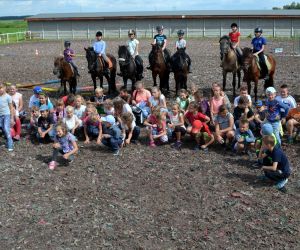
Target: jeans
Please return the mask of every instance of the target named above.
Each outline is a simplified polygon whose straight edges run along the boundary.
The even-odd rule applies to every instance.
[[[137,141],[140,134],[140,128],[141,127],[135,126],[133,130],[132,135],[131,141],[133,142]],[[128,131],[126,131],[126,138],[128,138]]]
[[[98,137],[99,133],[99,128],[95,126],[87,126],[87,132],[89,136],[94,137]]]
[[[43,139],[45,139],[48,135],[49,137],[53,142],[56,134],[56,132],[54,128],[53,128],[47,133],[49,134],[45,134],[47,135],[43,138],[41,138],[39,133],[37,131],[37,137],[39,140],[40,141]],[[42,128],[43,133],[45,131],[47,130]]]
[[[13,147],[13,142],[10,131],[10,115],[0,115],[0,126],[2,129],[5,135],[6,139],[6,146],[8,149],[12,149]]]
[[[61,148],[54,148],[53,151],[52,157],[52,161],[57,161],[58,154],[62,154],[63,155],[65,154]],[[71,154],[67,160],[70,161],[74,160],[74,156],[72,153],[72,156]]]
[[[119,138],[117,139],[113,137],[109,137],[111,138],[103,138],[102,141],[103,144],[108,147],[114,151],[120,150],[119,149],[120,147],[123,141],[122,142],[122,138]]]
[[[288,178],[290,174],[286,174],[278,171],[266,171],[268,170],[264,171],[266,177],[267,177],[272,180],[278,182],[276,181],[281,181]]]
[[[273,127],[273,131],[275,135],[279,145],[281,145],[280,130],[280,121],[276,121],[270,122],[271,121],[267,121],[263,124],[267,124],[267,123],[271,125]]]

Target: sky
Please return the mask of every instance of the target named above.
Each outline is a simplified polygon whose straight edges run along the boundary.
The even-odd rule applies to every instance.
[[[293,0],[286,1],[270,0],[259,1],[243,0],[239,1],[235,0],[188,0],[190,1],[182,0],[164,0],[166,1],[158,0],[92,0],[16,0],[0,0],[0,16],[8,16],[31,15],[42,13],[60,13],[83,12],[108,12],[139,11],[178,10],[176,11],[185,10],[262,10],[268,10],[275,6],[280,7],[287,4],[290,4]]]

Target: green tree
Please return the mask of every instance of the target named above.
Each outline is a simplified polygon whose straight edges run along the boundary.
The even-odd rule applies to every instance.
[[[300,3],[292,2],[291,4],[285,5],[282,7],[275,7],[271,8],[274,10],[287,9],[300,9]]]

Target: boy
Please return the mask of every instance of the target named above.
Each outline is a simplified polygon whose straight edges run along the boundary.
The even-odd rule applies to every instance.
[[[209,128],[207,124],[199,120],[195,120],[192,125],[192,129],[191,134],[195,135],[196,145],[195,150],[201,149],[205,152],[208,152],[208,146],[212,144],[214,141],[214,137]]]
[[[297,106],[295,99],[290,94],[289,96],[288,86],[286,84],[282,84],[280,88],[280,96],[276,96],[276,99],[281,102],[287,105],[289,110],[293,108],[296,108]]]
[[[239,122],[241,119],[245,119],[249,122],[251,130],[255,129],[255,124],[253,120],[254,120],[254,114],[249,104],[249,101],[247,97],[245,96],[241,96],[238,102],[238,106],[234,108],[234,110],[233,114],[236,128],[240,127],[239,126]]]
[[[55,135],[55,131],[54,126],[55,122],[52,115],[50,113],[48,109],[48,106],[44,104],[40,108],[40,112],[41,116],[38,119],[38,128],[37,137],[40,143],[41,142],[43,138],[44,139],[48,137],[52,142],[54,139]]]
[[[103,129],[102,140],[102,144],[108,147],[113,151],[113,155],[117,156],[118,154],[119,156],[119,150],[123,142],[123,140],[120,128],[118,126],[115,121],[115,118],[111,115],[107,115],[106,117],[102,117],[101,120],[103,123]]]
[[[119,97],[121,97],[126,103],[131,104],[131,93],[130,95],[126,87],[124,86],[123,86],[120,88]]]
[[[238,106],[238,102],[241,97],[244,96],[248,98],[249,102],[249,106],[252,107],[252,102],[251,97],[248,93],[248,89],[247,86],[243,86],[240,88],[240,92],[239,96],[237,96],[234,100],[234,107],[237,107]]]
[[[251,158],[252,157],[251,152],[250,150],[254,148],[255,140],[255,138],[252,132],[249,128],[249,121],[245,120],[241,120],[239,123],[239,127],[235,132],[235,138],[236,142],[234,146],[234,149],[239,153],[245,150]]]
[[[229,34],[230,39],[231,41],[231,45],[232,49],[234,49],[237,55],[238,61],[241,66],[242,51],[240,47],[239,48],[240,42],[240,37],[241,35],[238,29],[238,25],[236,23],[232,23],[231,26],[232,31]]]
[[[31,96],[29,102],[29,109],[33,109],[31,108],[35,106],[38,107],[39,105],[39,94],[41,94],[43,92],[41,87],[39,86],[37,86],[33,88],[33,93],[35,94]]]
[[[259,101],[256,101],[255,105],[256,107],[256,111],[254,117],[254,122],[256,126],[257,129],[261,129],[261,126],[266,117],[266,111],[265,106],[264,106],[262,101],[261,100],[257,100]]]
[[[261,179],[270,179],[276,182],[276,183],[275,187],[279,190],[285,192],[286,192],[285,186],[291,173],[291,169],[289,163],[289,162],[285,154],[281,149],[279,146],[275,146],[275,140],[273,136],[264,136],[263,139],[263,143],[262,147],[265,149],[265,153],[260,154],[264,159],[267,158],[272,161],[271,162],[271,163],[262,167],[263,172],[264,170],[264,175]]]
[[[73,49],[70,48],[71,44],[70,41],[65,41],[64,44],[65,49],[64,52],[63,51],[65,61],[72,65],[73,68],[75,72],[75,75],[80,76],[79,74],[77,65],[73,62],[73,57],[75,57],[75,53]]]
[[[95,95],[90,98],[90,102],[94,104],[97,110],[98,114],[105,114],[104,109],[104,102],[107,98],[107,97],[104,93],[103,89],[99,87],[98,86],[95,90]]]
[[[288,141],[289,144],[293,143],[294,134],[294,130],[297,126],[298,130],[298,135],[295,137],[299,137],[300,135],[300,129],[299,131],[300,125],[300,104],[299,102],[296,108],[294,108],[290,109],[286,118],[287,122]]]

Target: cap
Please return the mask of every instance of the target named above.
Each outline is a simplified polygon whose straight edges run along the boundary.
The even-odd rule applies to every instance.
[[[263,102],[261,100],[257,100],[255,103],[255,106],[258,107],[262,107],[263,106]]]
[[[202,122],[199,120],[195,120],[192,124],[192,130],[191,132],[195,134],[195,133],[199,133],[201,129],[203,126]]]
[[[276,89],[273,87],[268,87],[266,90],[266,94],[272,93],[276,93]]]
[[[274,133],[272,125],[267,123],[268,124],[265,124],[263,125],[261,130],[261,134],[265,136],[266,135],[272,135],[273,131]]]
[[[44,104],[40,106],[40,111],[44,111],[48,110],[48,106]]]
[[[108,115],[106,116],[101,118],[101,121],[111,123],[109,124],[113,125],[115,124],[115,120],[114,116],[110,115]]]
[[[35,94],[39,94],[43,91],[41,87],[39,86],[37,86],[33,88],[34,95]]]

